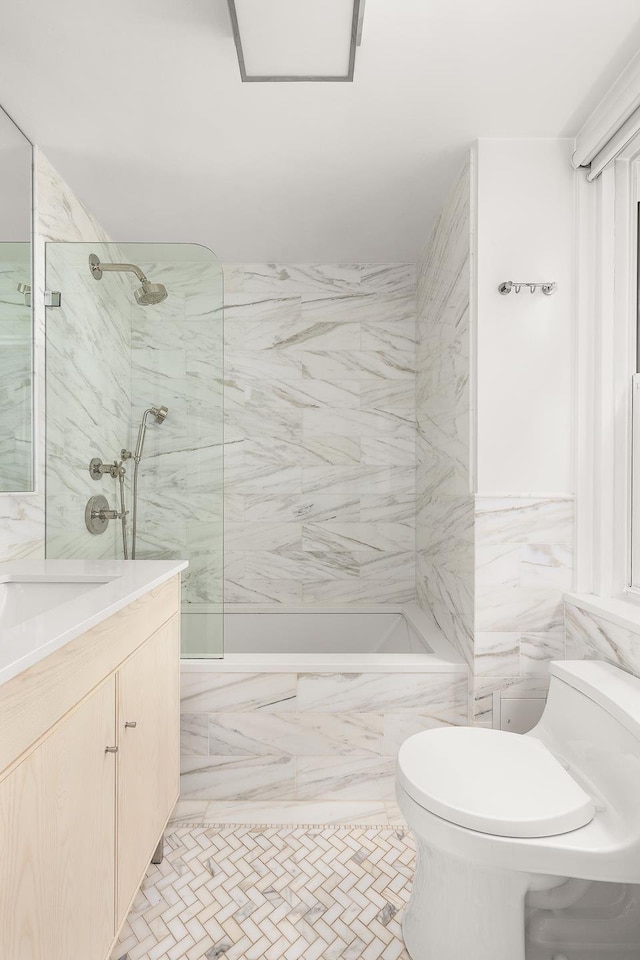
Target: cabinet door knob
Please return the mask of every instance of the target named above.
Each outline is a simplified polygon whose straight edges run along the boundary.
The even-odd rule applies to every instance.
[[[128,721],[124,723],[125,728],[136,728],[137,726],[137,721]]]
[[[114,753],[114,754],[118,752],[118,746],[107,746],[105,749],[105,753]]]

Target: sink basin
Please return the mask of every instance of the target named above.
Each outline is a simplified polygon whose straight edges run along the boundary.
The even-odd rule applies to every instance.
[[[0,629],[7,629],[47,612],[68,601],[78,598],[112,580],[114,578],[107,577],[100,579],[92,578],[69,580],[35,579],[26,579],[8,578],[0,583]]]

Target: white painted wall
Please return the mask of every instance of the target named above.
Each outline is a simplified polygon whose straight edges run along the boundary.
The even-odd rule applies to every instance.
[[[478,141],[477,302],[477,490],[479,494],[515,494],[572,493],[574,392],[573,375],[574,306],[574,175],[570,160],[572,140],[483,140]],[[499,282],[507,280],[557,280],[559,291],[552,297],[526,290],[503,297],[498,291]]]

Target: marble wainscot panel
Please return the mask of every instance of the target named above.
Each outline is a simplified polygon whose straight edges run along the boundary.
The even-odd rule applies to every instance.
[[[531,679],[536,689],[548,686],[548,661],[565,658],[563,594],[573,586],[574,501],[572,497],[478,497],[475,502],[475,639],[474,662],[475,688],[475,718],[482,723],[491,721],[489,692],[510,689],[509,696],[515,696],[511,687],[520,679]]]
[[[396,603],[415,599],[415,268],[412,264],[371,265],[367,264],[308,265],[248,264],[225,266],[225,602],[295,605],[345,603]]]
[[[450,643],[471,663],[473,654],[473,506],[470,473],[470,292],[471,276],[470,253],[471,179],[470,164],[466,163],[458,176],[432,234],[418,262],[417,279],[416,412],[417,425],[416,518],[416,587],[418,604],[432,613]]]
[[[566,632],[566,659],[594,659],[605,660],[640,677],[640,622],[636,625],[629,623],[624,625],[605,611],[598,613],[578,606],[566,601],[564,608]]]
[[[182,675],[182,788],[178,819],[195,815],[214,820],[228,816],[228,801],[247,805],[261,823],[264,815],[250,805],[264,798],[281,811],[279,817],[302,818],[302,822],[341,822],[351,809],[354,816],[379,816],[386,823],[394,800],[395,760],[401,741],[413,733],[435,727],[468,723],[468,681],[465,673],[406,674],[300,673],[229,674],[212,668],[205,671],[185,668]]]

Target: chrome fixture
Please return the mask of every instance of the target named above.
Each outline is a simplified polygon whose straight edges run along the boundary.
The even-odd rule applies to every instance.
[[[32,299],[31,301],[32,288],[30,284],[22,282],[17,283],[17,291],[24,296],[24,302],[25,306],[31,306]]]
[[[90,270],[95,280],[100,280],[105,272],[111,271],[116,272],[133,272],[142,285],[134,290],[134,296],[138,305],[155,305],[166,299],[168,295],[166,288],[162,283],[151,283],[138,266],[128,263],[105,263],[92,253],[89,257]]]
[[[107,529],[110,520],[122,519],[122,513],[118,511],[111,509],[107,500],[103,495],[98,495],[90,498],[86,504],[85,515],[85,524],[90,533],[97,535],[103,534]]]
[[[556,291],[558,286],[556,282],[525,282],[505,281],[499,285],[498,290],[501,295],[508,295],[513,289],[518,295],[522,287],[528,287],[531,294],[535,293],[538,288],[547,296],[553,295]]]
[[[361,43],[365,0],[345,0],[340,4],[327,4],[325,0],[308,0],[304,3],[292,3],[287,0],[272,0],[269,4],[257,3],[253,0],[227,0],[242,82],[352,82],[354,77],[356,49]],[[308,72],[300,68],[305,62],[309,64]],[[282,36],[287,38],[286,44],[282,44]]]
[[[118,475],[119,464],[117,460],[110,464],[104,464],[101,458],[92,458],[89,464],[89,472],[93,480],[99,481],[106,474],[110,475],[112,478],[117,479]]]
[[[61,307],[61,295],[60,291],[54,291],[44,290],[44,305],[47,307]]]
[[[134,459],[132,502],[131,559],[135,559],[137,542],[137,516],[138,494],[138,472],[144,446],[148,417],[153,416],[157,424],[162,424],[168,415],[168,408],[164,406],[153,406],[144,411],[139,428],[135,451],[132,455],[130,450],[122,449],[121,454],[123,460]]]

